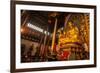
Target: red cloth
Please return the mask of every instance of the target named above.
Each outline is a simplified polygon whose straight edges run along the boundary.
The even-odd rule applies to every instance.
[[[69,53],[69,51],[63,51],[65,52],[61,53],[60,60],[63,60],[68,59]]]

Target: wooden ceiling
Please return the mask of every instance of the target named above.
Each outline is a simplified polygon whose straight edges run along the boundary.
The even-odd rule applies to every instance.
[[[55,21],[55,17],[51,16],[51,14],[57,13],[58,14],[57,17],[58,20],[57,25],[57,29],[63,26],[64,26],[65,16],[69,14],[69,13],[60,12],[56,12],[44,11],[40,11],[26,10],[22,10],[22,17],[21,15],[22,19],[21,17],[22,21],[21,23],[23,23],[25,19],[27,16],[28,14],[28,18],[27,23],[30,23],[36,26],[45,30],[46,30],[47,26],[48,28],[48,30],[51,34],[53,32]]]

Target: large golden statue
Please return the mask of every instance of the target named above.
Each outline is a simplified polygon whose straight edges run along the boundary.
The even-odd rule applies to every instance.
[[[75,25],[74,26],[72,22],[68,22],[68,26],[64,28],[67,30],[64,30],[61,34],[60,32],[59,39],[59,45],[62,44],[63,45],[67,43],[69,43],[80,42],[79,35],[79,30],[78,29]]]
[[[70,42],[79,42],[79,32],[78,28],[74,25],[72,24],[74,23],[70,22],[69,21],[66,33],[66,43],[67,41]]]

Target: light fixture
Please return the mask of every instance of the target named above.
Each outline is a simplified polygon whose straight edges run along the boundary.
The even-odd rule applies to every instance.
[[[21,27],[21,33],[25,32],[24,31],[23,27],[22,29]]]

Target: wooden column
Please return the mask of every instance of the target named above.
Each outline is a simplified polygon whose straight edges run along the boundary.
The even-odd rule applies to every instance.
[[[54,29],[52,41],[51,52],[51,54],[53,54],[53,50],[55,42],[56,31],[57,27],[57,19],[56,17],[55,22]]]

